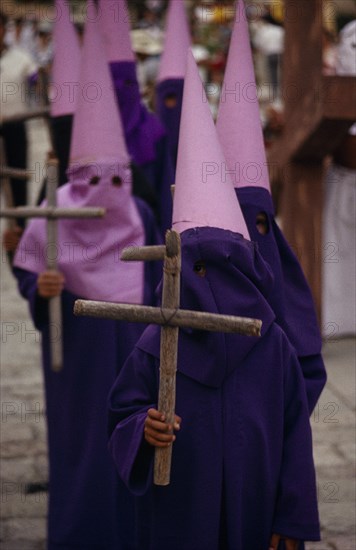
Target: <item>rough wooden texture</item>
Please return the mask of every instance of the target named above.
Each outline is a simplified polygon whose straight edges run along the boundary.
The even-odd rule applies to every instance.
[[[62,324],[62,318],[61,295],[49,299],[50,338],[51,362],[52,371],[58,372],[62,370],[63,366]],[[56,208],[57,200],[56,196],[58,184],[58,168],[59,162],[53,159],[48,161],[47,168],[46,199],[49,207]],[[55,252],[57,248],[57,219],[47,219],[47,268],[50,270],[57,270],[57,253],[51,254],[52,246]]]
[[[56,208],[47,207],[43,208],[37,207],[17,207],[15,208],[5,208],[0,211],[0,217],[7,218],[38,218],[57,219],[61,218],[66,219],[71,219],[75,218],[79,219],[84,218],[99,218],[105,215],[105,208],[84,207],[79,209],[73,208],[64,208],[60,207]]]
[[[282,197],[281,207],[284,215],[290,222],[284,226],[285,236],[296,254],[302,266],[310,287],[314,290],[313,294],[315,306],[319,319],[321,318],[321,296],[320,287],[321,283],[322,249],[321,221],[323,198],[323,190],[322,183],[324,175],[323,165],[319,163],[308,163],[292,162],[284,169],[290,185],[286,185]],[[300,227],[300,216],[303,220],[303,228]]]
[[[348,129],[356,118],[356,77],[323,76],[322,71],[323,17],[322,18],[323,0],[285,0],[285,41],[282,94],[285,107],[285,127],[279,138],[275,140],[268,153],[268,159],[272,182],[281,186],[282,194],[278,212],[287,239],[297,250],[301,265],[311,288],[320,319],[321,309],[321,247],[322,191],[325,157],[334,153],[346,134]]]
[[[163,325],[182,328],[187,327],[197,330],[204,330],[213,332],[236,333],[244,335],[259,337],[261,333],[262,322],[257,319],[226,315],[179,309],[157,308],[150,306],[142,306],[130,304],[121,304],[95,301],[81,300],[76,300],[74,308],[74,314],[78,316],[86,316],[116,320],[122,320],[128,322]]]
[[[164,260],[166,248],[164,245],[159,245],[155,246],[133,247],[128,247],[123,250],[121,257],[121,261],[151,261]]]
[[[0,171],[0,179],[9,178],[21,179],[26,180],[32,176],[32,172],[22,169],[12,168],[5,166],[1,166]]]
[[[28,120],[36,118],[48,118],[50,115],[50,111],[49,107],[45,107],[47,108],[43,108],[27,112],[27,113],[20,114],[2,118],[0,124],[0,126],[9,124]]]
[[[176,393],[176,379],[179,327],[174,327],[162,326],[161,331],[160,354],[160,378],[158,404],[158,410],[164,414],[166,418],[166,422],[173,425],[174,421]],[[162,300],[162,308],[166,308],[178,310],[180,302],[181,247],[179,234],[173,231],[167,231],[166,238],[166,256],[164,262],[164,270]],[[154,484],[161,486],[169,485],[170,478],[172,451],[172,444],[168,447],[155,449],[154,476]]]

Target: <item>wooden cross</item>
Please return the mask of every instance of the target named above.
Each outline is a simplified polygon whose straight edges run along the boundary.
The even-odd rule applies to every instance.
[[[25,113],[17,114],[6,117],[2,117],[0,120],[0,125],[5,125],[14,123],[19,122],[24,122],[27,120],[38,118],[50,118],[50,107],[46,107],[41,109],[31,110]]]
[[[229,332],[259,337],[262,324],[260,320],[179,309],[180,297],[181,248],[179,234],[174,231],[166,231],[166,246],[131,247],[124,250],[120,259],[127,261],[141,261],[164,260],[164,266],[162,304],[160,308],[146,306],[77,300],[74,307],[74,315],[88,316],[133,322],[161,325],[160,360],[160,376],[158,406],[158,410],[164,414],[168,423],[173,425],[175,409],[175,394],[179,327],[187,327],[215,332]],[[169,485],[170,480],[170,474],[172,447],[155,448],[154,483],[161,486]]]
[[[0,177],[2,190],[5,198],[5,203],[9,209],[14,207],[13,196],[10,183],[11,178],[19,180],[23,180],[25,186],[28,179],[30,179],[33,174],[30,170],[20,168],[16,168],[7,166],[5,156],[3,139],[1,139],[0,150]],[[18,122],[25,122],[32,119],[43,118],[45,121],[48,129],[51,146],[53,150],[54,144],[51,127],[49,123],[50,111],[49,107],[47,107],[29,111],[28,112],[0,118],[0,129],[4,126],[11,125]],[[13,229],[17,223],[13,219],[9,219],[9,228]]]
[[[47,207],[27,207],[5,208],[0,213],[0,217],[12,219],[21,218],[47,218],[47,268],[51,270],[57,270],[57,261],[55,255],[51,256],[48,252],[50,248],[57,250],[57,220],[63,218],[67,219],[80,218],[94,218],[103,217],[105,213],[105,209],[101,208],[65,208],[57,207],[56,198],[56,194],[58,183],[58,161],[55,159],[49,159],[47,166],[47,182],[46,186],[47,202]],[[62,337],[61,297],[57,296],[49,299],[50,338],[51,352],[51,362],[52,370],[57,372],[61,370],[63,362]],[[10,169],[3,169],[3,173],[8,171]]]
[[[322,223],[323,193],[322,184],[325,173],[325,158],[335,151],[356,118],[356,77],[326,76],[322,75],[322,64],[323,0],[285,0],[285,42],[282,95],[285,107],[285,127],[280,137],[273,142],[268,155],[272,183],[281,183],[282,191],[279,211],[286,237],[295,249],[311,288],[319,317],[321,316],[321,292],[322,240],[321,229]]]

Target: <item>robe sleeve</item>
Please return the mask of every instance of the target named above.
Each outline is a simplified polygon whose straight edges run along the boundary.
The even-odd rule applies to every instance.
[[[135,348],[125,364],[112,389],[109,400],[109,428],[111,435],[109,442],[109,448],[121,478],[130,491],[136,495],[143,495],[152,484],[153,472],[154,447],[150,446],[144,439],[144,424],[148,409],[157,407],[158,385],[158,370],[153,357],[136,348]]]
[[[284,359],[286,365],[284,410],[285,408],[283,453],[280,474],[272,532],[291,538],[303,541],[308,540],[313,541],[320,540],[315,471],[313,460],[311,431],[306,393],[300,365],[295,355],[286,348]]]
[[[31,315],[36,329],[42,331],[45,326],[48,326],[49,321],[48,310],[48,301],[38,295],[37,288],[37,281],[38,275],[34,273],[16,267],[12,270],[18,282],[18,287],[21,295],[28,301]]]

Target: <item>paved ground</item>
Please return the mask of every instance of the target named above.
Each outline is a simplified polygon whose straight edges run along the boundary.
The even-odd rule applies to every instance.
[[[3,254],[1,258],[1,374],[1,473],[0,488],[1,510],[1,526],[0,541],[2,550],[40,550],[45,548],[47,497],[45,492],[32,495],[26,493],[28,483],[47,480],[47,467],[45,413],[39,346],[39,335],[35,332],[27,310],[27,304],[20,298]],[[317,468],[320,512],[323,538],[323,542],[308,545],[308,550],[356,550],[355,527],[355,355],[356,351],[355,340],[347,339],[326,343],[324,352],[329,378],[327,387],[321,397],[312,419],[315,459]],[[46,147],[46,132],[40,124],[32,123],[31,128],[33,146],[31,158],[43,163],[43,153]],[[32,194],[34,198],[37,184],[34,180]]]

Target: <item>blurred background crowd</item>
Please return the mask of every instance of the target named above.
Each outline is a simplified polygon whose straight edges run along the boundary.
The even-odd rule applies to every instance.
[[[281,72],[284,40],[283,17],[283,0],[264,1],[255,0],[248,3],[248,11],[258,89],[261,106],[261,117],[266,133],[267,142],[283,128],[283,99],[280,93]],[[2,11],[9,17],[4,41],[7,46],[18,46],[27,52],[39,70],[37,80],[29,83],[29,90],[26,96],[29,105],[39,104],[47,105],[50,91],[50,78],[53,55],[52,32],[55,15],[50,2],[15,2],[7,1],[2,3]],[[214,116],[216,115],[219,99],[219,91],[223,78],[234,17],[234,0],[215,1],[209,0],[186,0],[189,15],[194,54],[201,70],[201,75],[207,85],[208,96]],[[133,46],[137,55],[139,79],[143,96],[148,106],[154,110],[154,88],[164,41],[165,18],[168,0],[130,0],[129,4],[131,20]],[[355,4],[354,0],[324,0],[323,69],[325,75],[335,75],[337,42],[339,30],[355,16]],[[86,12],[85,2],[74,0],[71,3],[73,16],[79,35],[82,35]]]

